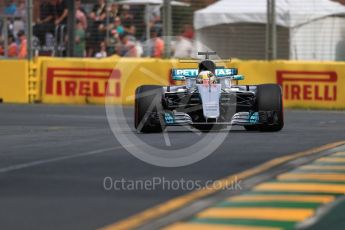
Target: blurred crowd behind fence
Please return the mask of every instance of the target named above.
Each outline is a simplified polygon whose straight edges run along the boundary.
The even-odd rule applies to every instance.
[[[0,4],[0,58],[25,58],[31,55],[35,56],[78,57],[91,57],[102,58],[114,55],[129,57],[171,57],[184,58],[194,56],[197,50],[209,49],[217,52],[221,58],[259,59],[328,60],[345,61],[345,0],[339,0],[196,0],[120,0],[74,0],[74,14],[71,13],[71,2],[66,0],[2,0]],[[68,52],[72,46],[73,52]],[[69,20],[72,15],[74,20]],[[164,35],[173,36],[168,38]]]

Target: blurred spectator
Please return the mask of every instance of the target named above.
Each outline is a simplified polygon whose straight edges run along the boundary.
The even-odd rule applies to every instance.
[[[5,0],[5,8],[3,9],[3,13],[8,16],[14,16],[15,13],[17,9],[16,1],[14,0]],[[13,33],[13,22],[14,22],[13,18],[11,18],[7,21],[7,25],[8,33]],[[3,24],[3,23],[4,22],[0,23]],[[2,31],[2,30],[0,31],[1,33]],[[3,27],[2,25],[1,27]]]
[[[75,0],[76,14],[76,19],[81,23],[84,30],[86,30],[88,25],[87,22],[87,18],[85,10],[82,8],[81,4],[81,0]]]
[[[46,35],[48,33],[53,33],[54,31],[54,8],[52,4],[51,5],[50,0],[43,0],[41,4],[40,3],[39,13],[39,17],[36,21],[36,25],[33,28],[33,34],[39,39],[40,43],[40,45],[45,45]]]
[[[116,18],[120,16],[118,6],[116,3],[112,3],[110,8],[109,11],[109,15],[110,23],[113,23],[114,22]]]
[[[67,5],[65,0],[53,0],[51,1],[55,2],[54,7],[55,25],[57,26],[62,25],[66,25],[67,23],[68,10]]]
[[[114,22],[108,26],[109,33],[110,34],[108,42],[107,40],[108,50],[110,54],[114,54],[115,52],[115,48],[116,44],[120,42],[120,38],[124,33],[124,29],[121,23],[121,21],[120,17],[116,17]]]
[[[0,19],[0,38],[1,38],[3,30],[3,22],[1,17]]]
[[[98,3],[94,6],[92,11],[89,16],[92,21],[92,22],[89,41],[89,49],[88,56],[93,56],[94,51],[98,48],[99,44],[105,39],[105,28],[104,24],[103,24],[106,18],[106,4],[105,0],[98,0]]]
[[[22,59],[27,57],[27,39],[25,35],[24,31],[19,31],[21,32],[18,32],[17,36],[20,42],[19,46],[18,57],[18,58],[22,58]]]
[[[68,10],[67,5],[65,0],[51,0],[55,3],[53,4],[54,10],[54,17],[55,31],[55,35],[57,39],[56,41],[59,45],[59,48],[61,45],[61,48],[64,47],[66,37],[65,35],[67,31],[67,27],[66,29],[67,24]],[[59,55],[63,55],[65,54],[63,53]],[[64,52],[63,49],[61,50]]]
[[[115,45],[119,40],[119,35],[123,34],[123,27],[121,26],[121,22],[119,18],[119,11],[118,6],[116,3],[112,3],[107,9],[107,17],[102,23],[100,26],[100,31],[103,35],[104,33],[104,38],[106,41],[107,46],[108,54],[114,54],[115,50]]]
[[[66,37],[67,30],[67,26],[68,10],[66,0],[51,0],[56,3],[52,6],[54,6],[54,15],[55,21],[54,19],[55,27],[55,33],[56,39],[55,41],[58,45],[60,53],[59,55],[64,56],[65,56],[66,52],[65,48],[65,44],[67,36]]]
[[[106,58],[107,56],[106,44],[104,41],[100,43],[99,51],[96,53],[95,57],[98,58]]]
[[[15,10],[14,16],[19,18],[24,19],[26,18],[26,4],[25,0],[19,0],[18,2],[18,6],[16,8],[16,12]]]
[[[120,17],[116,17],[113,23],[109,25],[109,28],[108,28],[111,32],[112,35],[116,35],[116,34],[121,36],[122,35],[123,35],[125,31],[124,30],[123,26],[122,26]]]
[[[194,33],[193,27],[190,25],[186,25],[177,41],[176,42],[174,50],[174,54],[173,57],[178,58],[184,58],[191,57],[194,47],[193,43]]]
[[[103,22],[105,20],[106,16],[106,4],[105,0],[98,0],[98,2],[93,8],[92,12],[90,14],[90,18],[94,21],[99,22]]]
[[[127,34],[123,34],[125,35],[121,36],[121,43],[118,47],[117,53],[119,56],[126,57],[137,57],[136,43],[130,40],[130,36]]]
[[[85,44],[86,34],[83,25],[81,21],[77,20],[76,24],[75,37],[76,41],[75,39],[74,53],[75,57],[85,57],[85,50],[86,46]]]
[[[141,42],[137,42],[135,43],[136,45],[136,57],[142,57],[144,53],[144,50],[142,45]]]
[[[163,39],[158,36],[159,31],[158,30],[157,28],[152,28],[151,31],[151,38],[148,42],[147,52],[149,52],[145,55],[148,56],[158,58],[162,57],[164,53],[164,43]]]
[[[150,16],[149,17],[150,27],[151,28],[157,23],[161,21],[161,6],[157,5],[150,5],[147,7],[145,7],[145,11],[146,13],[144,15],[144,20],[146,23],[146,15]]]
[[[4,14],[12,16],[14,15],[17,9],[16,1],[14,0],[10,1],[7,1],[6,6],[4,10]]]
[[[108,25],[106,24],[105,23],[106,33],[106,42],[107,46],[108,54],[114,54],[115,52],[115,47],[116,45],[119,41],[119,36],[123,34],[124,30],[121,24],[121,23],[118,4],[114,3],[113,3],[108,7],[107,12],[109,18],[107,20]]]
[[[12,34],[8,36],[8,57],[13,58],[18,56],[18,47],[16,41],[15,43],[15,39],[13,35]]]
[[[2,38],[0,36],[0,56],[4,56],[4,43]]]
[[[133,57],[143,54],[143,47],[141,43],[137,42],[137,38],[144,39],[146,35],[146,20],[143,20],[143,15],[149,15],[149,25],[152,41],[149,42],[149,46],[145,46],[145,54],[154,57],[162,57],[164,52],[164,42],[161,37],[162,33],[161,6],[151,6],[147,7],[128,5],[120,5],[115,1],[111,1],[108,5],[106,0],[89,1],[85,0],[41,0],[39,1],[33,1],[35,4],[40,3],[35,12],[35,22],[33,27],[33,31],[36,41],[40,41],[41,48],[49,50],[54,47],[57,41],[58,47],[59,55],[63,55],[66,40],[68,10],[67,5],[67,1],[75,1],[76,5],[75,17],[77,22],[75,27],[76,37],[75,54],[79,57],[89,56],[93,57],[97,54],[103,56],[110,55],[116,53],[122,56]],[[4,8],[1,11],[14,17],[8,21],[8,34],[14,34],[16,39],[16,35],[23,31],[25,19],[20,21],[17,19],[22,18],[26,19],[26,0],[2,0]],[[189,56],[194,42],[190,41],[193,37],[193,31],[183,31],[174,48],[174,56],[177,57]],[[11,42],[13,45],[12,51],[17,50],[18,55],[26,56],[26,42],[25,34],[23,34],[19,44],[15,50],[15,43]],[[61,28],[64,28],[64,37],[62,37]],[[89,15],[83,8],[88,9]],[[55,28],[60,28],[59,32]],[[11,41],[15,39],[9,38]],[[88,4],[83,5],[84,2]]]
[[[122,24],[126,33],[131,35],[134,36],[135,36],[136,30],[133,19],[134,19],[134,17],[130,12],[130,6],[128,5],[123,5],[120,17],[122,22]]]
[[[16,10],[14,14],[15,19],[14,19],[13,23],[13,27],[12,32],[13,34],[17,34],[20,30],[25,30],[26,15],[26,4],[25,0],[18,0],[18,4],[16,8]]]

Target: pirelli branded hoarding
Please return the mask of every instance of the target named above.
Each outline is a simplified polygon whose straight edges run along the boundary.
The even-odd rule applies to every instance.
[[[327,62],[301,62],[279,61],[273,62],[245,61],[243,62],[237,62],[233,63],[239,68],[239,73],[244,74],[246,78],[245,84],[277,83],[282,86],[285,107],[315,108],[326,109],[345,109],[345,63]]]
[[[122,96],[121,87],[121,71],[116,69],[106,68],[95,68],[63,67],[47,67],[44,79],[44,93],[43,102],[60,103],[103,103],[106,96],[112,97],[119,102]]]
[[[93,60],[89,59],[82,60],[74,59],[44,59],[39,61],[41,67],[40,76],[42,80],[42,102],[47,103],[90,104],[104,104],[106,98],[116,104],[133,104],[135,90],[138,86],[146,84],[151,85],[169,85],[171,70],[178,68],[195,68],[194,64],[183,64],[175,60],[141,59],[122,58],[118,59]],[[254,84],[277,83],[282,86],[285,107],[332,109],[345,109],[345,63],[327,62],[302,62],[280,61],[271,62],[259,61],[235,61],[226,68],[238,68],[238,73],[245,76],[245,80],[240,84]]]
[[[126,59],[122,62],[116,59],[110,60],[90,60],[92,59],[78,60],[48,59],[40,62],[42,63],[42,103],[83,104],[104,104],[106,99],[116,104],[129,104],[133,103],[134,93],[137,87],[143,84],[168,84],[168,78],[167,73],[160,75],[163,64],[157,64],[158,60],[154,59],[141,62],[135,59]],[[164,67],[167,71],[169,67]],[[152,70],[156,68],[156,71]]]
[[[338,80],[338,76],[336,72],[332,71],[317,71],[319,72],[311,71],[277,71],[277,83],[281,85],[284,93],[284,98],[286,101],[295,102],[303,101],[303,102],[307,103],[311,101],[318,102],[328,102],[332,103],[337,102],[338,92],[338,88],[337,84]]]
[[[47,96],[75,97],[81,97],[85,98],[89,97],[94,98],[103,98],[108,95],[108,96],[117,98],[121,98],[121,72],[116,69],[85,68],[59,68],[51,67],[47,68],[47,72],[45,92]]]

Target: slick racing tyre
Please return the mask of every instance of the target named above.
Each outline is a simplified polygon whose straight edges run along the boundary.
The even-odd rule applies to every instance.
[[[163,89],[161,86],[149,85],[145,85],[137,88],[135,95],[135,127],[139,132],[146,133],[157,133],[161,132],[165,129],[165,125],[162,114],[161,115],[162,109],[162,97]]]
[[[283,128],[284,124],[283,104],[282,97],[282,91],[280,86],[275,84],[266,84],[262,85],[258,85],[257,90],[257,103],[258,111],[272,111],[274,112],[273,121],[275,121],[271,124],[266,124],[257,126],[257,127],[259,131],[268,132],[275,132],[279,131]]]

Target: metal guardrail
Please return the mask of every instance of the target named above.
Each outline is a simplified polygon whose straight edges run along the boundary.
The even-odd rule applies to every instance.
[[[64,25],[60,25],[62,26],[56,26],[55,31],[55,36],[54,40],[55,44],[55,49],[54,51],[57,56],[63,56],[63,53],[66,49],[66,45],[64,41],[65,41],[65,32],[66,26]]]

